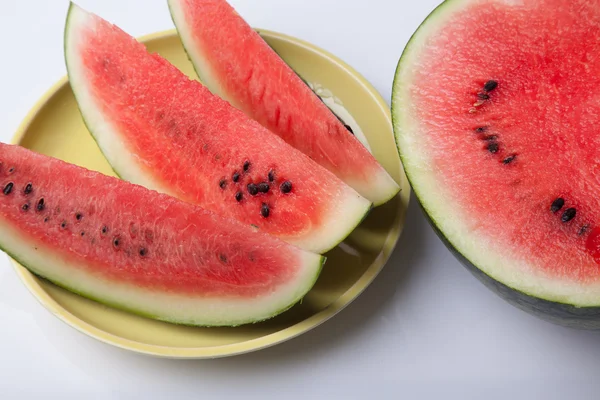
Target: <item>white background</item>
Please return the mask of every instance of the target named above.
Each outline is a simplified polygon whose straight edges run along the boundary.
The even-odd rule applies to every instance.
[[[154,359],[113,348],[82,335],[53,317],[24,288],[4,255],[0,255],[0,399],[67,398],[191,398],[202,399],[257,398],[297,399],[302,398],[355,399],[600,399],[600,333],[574,331],[546,323],[513,308],[488,291],[455,260],[430,229],[413,199],[406,228],[392,259],[371,287],[354,303],[326,324],[290,342],[250,355],[211,361],[178,361]],[[238,10],[252,25],[291,34],[314,43],[338,55],[367,77],[389,102],[394,69],[406,41],[439,0],[231,0]],[[62,53],[63,25],[68,4],[66,0],[0,0],[0,140],[7,142],[28,110],[49,86],[66,73]],[[78,4],[114,22],[135,36],[172,27],[165,0],[81,0]]]

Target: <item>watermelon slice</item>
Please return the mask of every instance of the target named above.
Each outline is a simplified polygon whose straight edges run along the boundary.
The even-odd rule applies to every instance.
[[[393,114],[397,143],[406,172],[417,196],[433,224],[450,247],[476,276],[515,305],[554,322],[585,328],[600,328],[600,100],[595,89],[600,82],[600,1],[580,0],[448,0],[436,9],[419,28],[406,48],[399,63],[393,89]]]
[[[344,125],[296,74],[243,19],[225,0],[168,0],[171,14],[185,48],[201,80],[211,90],[237,107],[339,177],[376,205],[384,204],[400,190],[396,183],[365,147],[348,131]]]
[[[332,248],[344,239],[362,220],[372,205],[334,175],[205,88],[200,82],[190,79],[160,56],[148,53],[143,45],[117,27],[73,4],[67,19],[65,38],[65,51],[70,83],[87,126],[114,170],[123,178],[198,205],[225,216],[231,217],[311,251],[322,253]]]
[[[324,258],[295,247],[267,234],[258,232],[247,226],[163,194],[15,146],[0,144],[0,247],[32,272],[76,293],[112,306],[163,321],[193,325],[236,325],[263,320],[282,312],[301,299],[313,285],[319,274]]]

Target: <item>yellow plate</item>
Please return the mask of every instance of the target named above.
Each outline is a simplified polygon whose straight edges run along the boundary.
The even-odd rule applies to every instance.
[[[150,355],[174,358],[213,358],[250,352],[288,340],[317,326],[333,316],[358,296],[372,281],[387,261],[401,233],[408,204],[410,190],[396,151],[392,130],[389,108],[374,88],[352,68],[334,56],[308,43],[282,34],[259,30],[268,43],[302,76],[310,82],[318,83],[339,98],[364,132],[374,154],[402,187],[401,193],[388,203],[375,209],[345,242],[330,252],[323,272],[314,288],[299,305],[271,320],[261,323],[233,328],[198,328],[178,326],[143,318],[113,309],[68,292],[34,276],[14,261],[17,272],[27,287],[47,309],[59,318],[80,331],[104,342],[126,349]],[[111,169],[84,126],[66,76],[46,93],[25,119],[13,141],[29,149],[112,175]],[[190,77],[197,78],[174,30],[141,37],[150,51],[160,53]]]

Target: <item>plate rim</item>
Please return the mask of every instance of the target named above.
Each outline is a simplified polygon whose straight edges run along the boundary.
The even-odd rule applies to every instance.
[[[121,337],[103,330],[79,318],[60,305],[41,285],[37,277],[9,257],[15,271],[25,286],[43,307],[69,326],[86,335],[107,344],[137,353],[163,358],[180,359],[212,359],[244,354],[268,348],[292,339],[315,328],[330,319],[354,301],[373,281],[387,263],[404,229],[406,214],[410,199],[411,187],[406,183],[406,190],[400,194],[405,212],[399,214],[394,222],[397,233],[388,236],[383,247],[387,251],[387,255],[380,254],[383,260],[375,260],[365,272],[349,289],[323,310],[297,323],[279,331],[253,339],[237,343],[205,347],[174,347],[149,344]],[[385,114],[392,128],[390,108],[376,88],[351,66],[330,52],[304,40],[282,33],[265,29],[254,28],[262,35],[292,43],[297,46],[301,46],[319,54],[330,60],[349,72],[369,93]],[[38,99],[25,116],[10,140],[11,144],[20,144],[30,126],[46,103],[64,87],[70,83],[66,74],[56,82]],[[168,29],[148,34],[135,38],[142,43],[177,35],[176,29]],[[400,162],[400,174],[404,177],[403,167]]]

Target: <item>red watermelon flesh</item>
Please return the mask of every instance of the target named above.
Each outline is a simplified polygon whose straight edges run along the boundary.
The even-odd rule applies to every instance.
[[[235,219],[309,250],[323,253],[344,239],[363,218],[370,208],[370,203],[331,173],[229,104],[211,93],[199,81],[191,80],[159,55],[149,53],[143,45],[114,25],[73,5],[70,10],[66,28],[65,47],[70,83],[87,126],[115,171],[125,179],[166,193]]]
[[[299,249],[267,234],[258,232],[247,226],[163,194],[15,146],[0,144],[0,247],[33,272],[75,292],[107,304],[166,321],[196,325],[233,325],[265,319],[282,311],[299,300],[310,288],[318,276],[323,258]]]
[[[407,173],[417,195],[433,221],[455,248],[486,274],[520,291],[550,300],[583,306],[600,304],[600,100],[596,89],[600,84],[600,0],[470,0],[446,2],[428,18],[411,41],[400,62],[394,89],[394,118],[398,144]]]
[[[399,191],[399,187],[372,155],[347,129],[344,125],[280,57],[266,43],[225,0],[169,0],[170,10],[180,36],[200,78],[211,90],[258,121],[292,145],[335,174],[376,205],[383,204]]]

